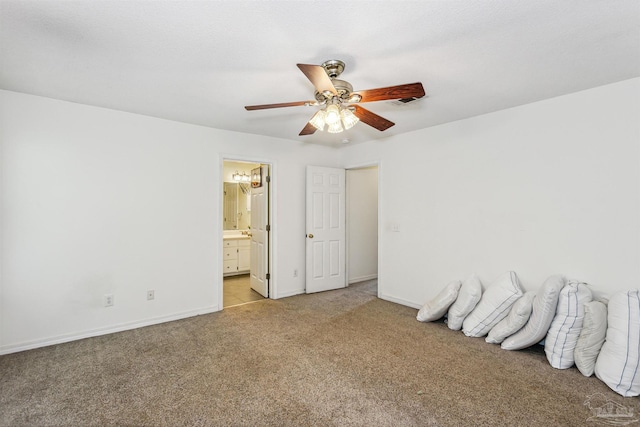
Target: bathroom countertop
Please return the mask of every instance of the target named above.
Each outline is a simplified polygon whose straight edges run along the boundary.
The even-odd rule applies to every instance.
[[[223,235],[223,240],[229,240],[233,239],[234,240],[241,240],[248,239],[251,237],[247,235],[235,234],[230,234],[228,235]]]

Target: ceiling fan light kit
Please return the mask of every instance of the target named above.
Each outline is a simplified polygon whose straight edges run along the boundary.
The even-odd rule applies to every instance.
[[[341,117],[345,130],[347,130],[354,126],[359,120],[359,119],[348,107],[341,109]]]
[[[349,108],[332,104],[325,108],[318,111],[312,118],[309,123],[318,130],[323,131],[326,123],[327,126],[327,131],[330,133],[339,133],[352,127],[360,120]]]
[[[302,101],[274,104],[244,106],[247,111],[295,106],[324,106],[316,112],[298,135],[311,135],[317,130],[323,131],[326,125],[328,133],[339,133],[351,128],[360,121],[381,131],[385,130],[396,124],[358,105],[347,105],[387,100],[395,100],[412,98],[416,99],[425,96],[424,88],[420,82],[396,86],[354,92],[352,86],[349,82],[336,78],[345,70],[345,63],[339,60],[328,60],[321,65],[297,64],[298,67],[312,83],[316,89],[313,101]]]
[[[325,110],[320,110],[316,112],[316,113],[309,122],[312,125],[318,130],[322,131],[324,130],[325,122],[324,118],[325,114]]]

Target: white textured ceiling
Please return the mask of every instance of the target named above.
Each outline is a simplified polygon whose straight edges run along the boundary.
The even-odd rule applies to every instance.
[[[0,88],[211,127],[322,144],[339,144],[344,137],[353,143],[382,138],[640,76],[640,0],[336,1],[14,1],[0,0]],[[359,90],[422,81],[428,96],[406,106],[387,101],[362,105],[397,124],[383,133],[361,123],[338,136],[322,132],[303,137],[297,135],[318,107],[296,107],[246,112],[243,105],[313,100],[314,87],[296,67],[296,63],[319,64],[328,59],[342,59],[347,65],[342,77]]]

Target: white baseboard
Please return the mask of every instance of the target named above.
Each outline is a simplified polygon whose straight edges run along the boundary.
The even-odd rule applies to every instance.
[[[352,278],[351,277],[348,281],[348,284],[351,284],[369,280],[377,279],[378,275],[376,274],[372,274],[370,275],[363,276]]]
[[[379,294],[379,298],[392,302],[406,306],[414,308],[419,309],[423,306],[422,305],[406,300],[399,298],[398,298],[384,294]]]
[[[218,307],[205,307],[203,308],[174,314],[170,315],[157,317],[140,321],[124,323],[107,327],[94,329],[77,333],[67,334],[15,344],[0,346],[0,355],[9,354],[62,343],[124,331],[187,318],[219,311]]]

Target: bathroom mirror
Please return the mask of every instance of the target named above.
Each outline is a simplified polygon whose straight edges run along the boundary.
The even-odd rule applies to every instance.
[[[248,183],[228,182],[223,182],[223,230],[245,230],[249,229],[250,223],[250,187]]]

